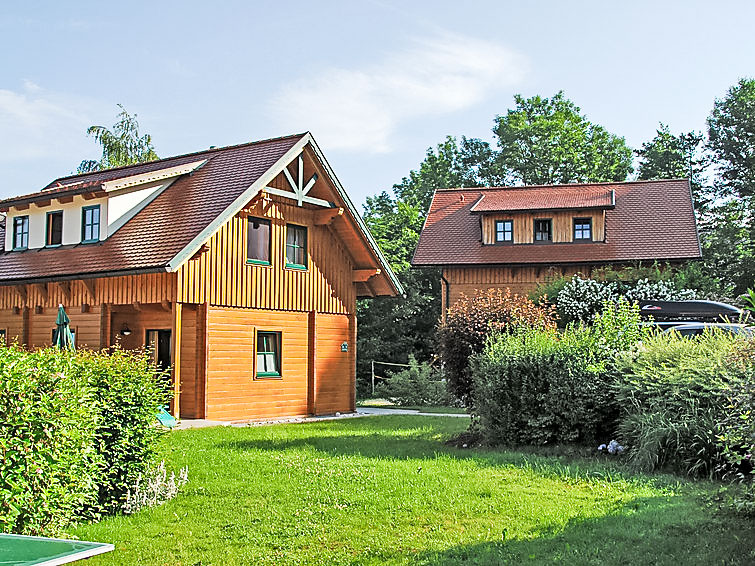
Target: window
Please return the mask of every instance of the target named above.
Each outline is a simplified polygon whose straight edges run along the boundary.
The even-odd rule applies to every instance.
[[[281,351],[280,347],[281,343],[281,332],[257,331],[257,349],[256,358],[257,362],[256,377],[281,377]]]
[[[496,221],[496,235],[495,242],[513,242],[513,220],[505,220],[503,221]]]
[[[13,219],[13,249],[25,249],[28,247],[29,227],[29,216],[18,216]]]
[[[539,219],[534,221],[534,236],[536,242],[545,241],[552,241],[552,223],[551,219]]]
[[[47,219],[46,239],[45,246],[58,246],[62,244],[63,218],[63,211],[56,211],[54,212],[48,212],[46,218]]]
[[[591,227],[592,219],[588,218],[576,218],[573,220],[574,228],[574,240],[592,240]]]
[[[270,265],[270,242],[271,226],[270,221],[257,218],[249,217],[247,221],[247,262],[255,264]]]
[[[82,210],[82,230],[81,239],[82,243],[89,243],[98,242],[100,237],[100,206],[98,205],[84,207]]]
[[[286,267],[301,269],[307,269],[307,227],[288,224],[287,227],[286,252]]]

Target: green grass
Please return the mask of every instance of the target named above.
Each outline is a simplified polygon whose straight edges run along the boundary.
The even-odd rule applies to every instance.
[[[443,441],[464,429],[468,421],[447,417],[391,416],[244,428],[215,428],[172,432],[166,440],[163,454],[173,470],[188,464],[190,482],[175,500],[132,516],[118,516],[71,531],[81,539],[115,542],[116,552],[92,559],[88,564],[198,565],[321,565],[384,564],[440,565],[445,564],[639,564],[755,564],[753,523],[718,513],[704,501],[717,490],[715,484],[683,482],[669,476],[634,476],[611,462],[490,450],[464,450],[446,446]]]

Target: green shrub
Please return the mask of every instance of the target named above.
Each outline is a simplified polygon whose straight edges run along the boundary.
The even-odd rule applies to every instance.
[[[489,341],[483,353],[473,358],[474,406],[482,433],[486,440],[493,443],[536,444],[606,440],[613,432],[617,423],[618,407],[615,401],[613,386],[618,377],[616,357],[619,352],[632,349],[648,334],[642,326],[638,307],[621,299],[616,303],[606,303],[591,327],[570,325],[562,333],[551,329],[522,329],[509,335],[499,334]]]
[[[562,333],[552,329],[543,330],[524,328],[514,333],[498,335],[491,339],[483,353],[474,357],[472,363],[472,372],[474,384],[474,408],[483,437],[488,443],[527,444],[546,444],[564,442],[592,441],[605,436],[615,412],[611,396],[610,383],[604,382],[605,375],[595,355],[593,335],[585,328],[570,328]]]
[[[98,452],[102,455],[103,465],[99,482],[98,498],[100,509],[106,512],[112,512],[119,508],[129,488],[133,486],[139,475],[146,473],[151,463],[157,441],[163,430],[155,425],[157,411],[168,402],[169,397],[166,390],[169,380],[157,373],[148,356],[118,349],[110,354],[82,350],[76,354],[74,368],[81,379],[93,388],[99,416],[95,439]]]
[[[629,459],[645,470],[667,468],[693,476],[714,476],[725,462],[722,448],[718,439],[722,432],[722,422],[726,414],[732,388],[742,382],[743,374],[741,367],[730,361],[740,339],[721,332],[709,332],[693,339],[683,338],[673,333],[659,334],[647,338],[635,356],[624,361],[624,376],[616,385],[616,398],[622,410],[619,432],[621,440],[629,447]]]
[[[409,406],[443,406],[455,404],[455,400],[448,390],[446,381],[442,380],[440,372],[424,362],[419,364],[414,357],[409,356],[409,367],[404,370],[395,373],[387,380],[379,384],[376,390],[377,395],[400,405]]]
[[[52,349],[28,352],[13,348],[0,348],[0,531],[28,534],[58,534],[71,522],[118,509],[126,492],[140,472],[145,471],[160,430],[155,425],[155,414],[167,397],[163,381],[155,378],[154,369],[143,354],[119,351],[109,354],[83,351],[71,352]]]
[[[749,340],[739,344],[732,360],[744,373],[744,379],[732,387],[726,414],[721,421],[721,433],[718,438],[719,443],[726,465],[724,477],[742,484],[742,489],[734,490],[731,503],[736,510],[755,517],[755,341]]]
[[[97,503],[97,481],[103,460],[94,446],[98,414],[90,409],[94,401],[92,389],[75,377],[71,369],[71,357],[58,355],[50,350],[28,353],[15,348],[0,348],[0,532],[15,532],[27,534],[57,534],[76,517]]]
[[[489,336],[495,333],[504,333],[521,326],[541,328],[555,328],[554,312],[552,308],[538,306],[526,297],[511,293],[509,289],[489,289],[470,297],[464,296],[448,310],[445,321],[440,324],[438,331],[439,351],[444,364],[444,374],[447,379],[450,391],[468,407],[471,402],[472,382],[469,371],[469,356],[482,351]]]

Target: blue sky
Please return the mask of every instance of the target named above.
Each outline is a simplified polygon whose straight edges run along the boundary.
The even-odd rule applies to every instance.
[[[158,155],[165,156],[311,130],[355,202],[390,187],[422,162],[425,151],[449,134],[492,139],[493,118],[511,107],[514,93],[549,96],[561,89],[594,121],[626,139],[633,148],[652,137],[660,120],[676,131],[701,130],[713,104],[739,77],[755,75],[755,2],[636,1],[632,2],[493,1],[489,2],[402,1],[238,2],[223,1],[45,2],[29,0],[0,5],[0,198],[38,190],[53,178],[70,173],[83,158],[99,158],[98,147],[84,134],[88,124],[113,125],[119,102],[137,116],[143,131],[151,133]]]

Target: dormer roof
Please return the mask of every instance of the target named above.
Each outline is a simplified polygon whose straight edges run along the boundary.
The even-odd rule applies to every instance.
[[[479,214],[498,212],[509,212],[543,210],[600,209],[606,209],[615,207],[615,194],[612,188],[604,186],[567,185],[565,186],[512,187],[488,188],[482,191],[479,200],[471,207],[471,212]]]

